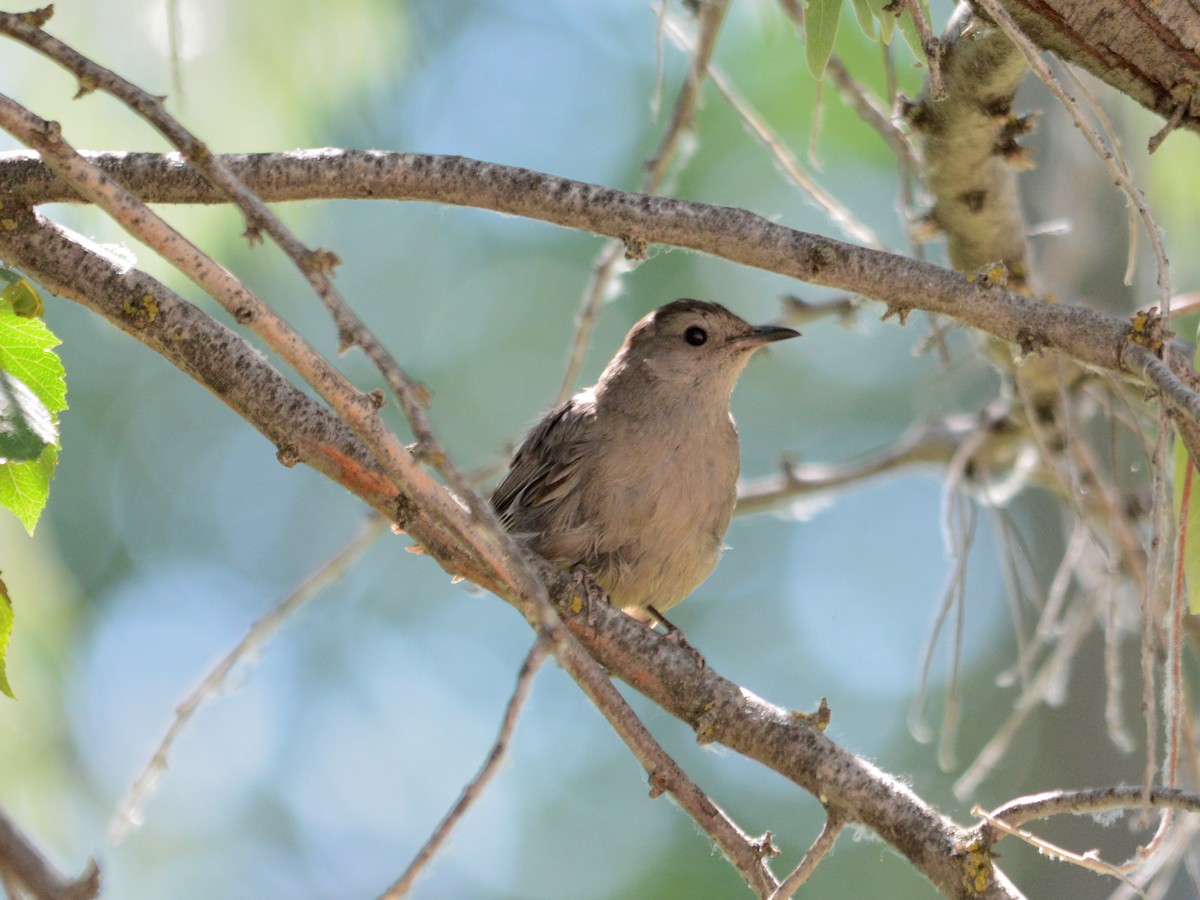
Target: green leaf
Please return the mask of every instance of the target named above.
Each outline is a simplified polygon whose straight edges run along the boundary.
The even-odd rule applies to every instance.
[[[11,699],[16,699],[6,677],[6,653],[13,625],[13,610],[7,589],[2,579],[0,579],[0,691]]]
[[[892,0],[865,0],[879,23],[880,33],[880,39],[883,44],[890,44],[894,31],[897,17],[893,12],[885,11],[884,7],[889,6]]]
[[[26,288],[33,290],[26,281],[11,270],[0,269],[0,320],[0,424],[0,452],[7,460],[0,465],[0,504],[14,512],[31,535],[48,497],[49,485],[57,459],[58,436],[57,415],[67,408],[65,373],[61,360],[52,350],[61,343],[41,320],[30,316]]]
[[[0,466],[0,506],[6,507],[16,515],[31,536],[34,532],[40,514],[48,498],[49,484],[53,476],[57,458],[57,449],[51,446],[44,449],[38,459],[24,462],[10,462]]]
[[[24,461],[37,459],[45,447],[57,444],[58,436],[52,413],[29,388],[14,375],[0,370],[0,464],[13,461]]]
[[[923,61],[925,60],[925,53],[915,21],[910,11],[906,9],[898,19],[900,30],[906,42],[917,59]],[[928,0],[920,0],[920,6],[927,23],[931,21]]]
[[[858,23],[865,36],[869,39],[874,40],[876,36],[875,20],[869,0],[851,0]]]
[[[808,0],[805,10],[805,38],[807,62],[812,75],[817,81],[821,79],[833,49],[837,31],[842,0]]]
[[[65,370],[59,357],[52,352],[61,342],[40,319],[21,316],[5,305],[0,304],[0,369],[15,376],[27,385],[52,413],[58,414],[67,408]]]

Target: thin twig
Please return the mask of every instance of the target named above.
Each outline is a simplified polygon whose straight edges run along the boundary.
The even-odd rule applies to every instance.
[[[950,573],[928,635],[922,646],[922,658],[918,683],[909,707],[907,723],[910,732],[916,740],[925,744],[935,736],[925,720],[929,704],[929,684],[934,658],[941,632],[951,611],[963,606],[968,554],[956,545],[949,549],[955,564]],[[946,691],[946,710],[943,717],[942,740],[939,749],[939,764],[944,763],[944,752],[953,741],[947,737],[948,726],[957,721],[957,715],[950,710],[958,707],[959,702],[954,690],[957,677],[952,665],[951,682]],[[974,515],[968,521],[973,529]],[[959,654],[954,653],[952,658],[957,659]]]
[[[401,876],[381,896],[380,900],[396,900],[406,895],[455,827],[482,793],[498,770],[507,752],[520,713],[531,691],[534,678],[549,654],[552,645],[545,637],[538,637],[520,667],[514,690],[507,704],[498,734],[478,773],[463,789],[457,800]]]
[[[1142,710],[1146,727],[1146,755],[1143,782],[1143,803],[1148,813],[1150,789],[1160,768],[1157,749],[1159,704],[1155,686],[1160,612],[1164,595],[1170,596],[1175,571],[1168,553],[1174,548],[1174,541],[1169,539],[1171,524],[1171,506],[1169,502],[1168,469],[1168,436],[1170,432],[1164,405],[1162,409],[1153,458],[1154,505],[1153,510],[1149,575],[1142,598],[1143,634],[1141,651],[1144,686]],[[1160,842],[1164,833],[1160,828],[1152,843]],[[1171,710],[1164,710],[1169,718]]]
[[[1167,459],[1166,435],[1171,431],[1167,411],[1163,406],[1159,421],[1160,437],[1155,459],[1155,493],[1156,513],[1151,541],[1155,554],[1156,591],[1150,596],[1157,597],[1162,587],[1160,573],[1167,575],[1164,637],[1166,645],[1163,678],[1164,687],[1162,705],[1166,720],[1162,769],[1167,788],[1178,787],[1180,760],[1182,751],[1184,710],[1184,686],[1182,666],[1183,616],[1185,594],[1183,568],[1183,555],[1186,537],[1185,518],[1174,537],[1170,533],[1173,522],[1162,510],[1173,508],[1166,476]],[[1153,838],[1137,852],[1140,860],[1148,860],[1165,842],[1174,822],[1173,808],[1169,807],[1164,810]],[[1148,754],[1146,780],[1143,790],[1143,806],[1148,804],[1149,785],[1153,772]],[[1158,621],[1158,604],[1148,604],[1142,613]],[[1190,492],[1192,479],[1190,470],[1184,484],[1179,486],[1186,498]]]
[[[1095,599],[1080,594],[1064,618],[1061,638],[1051,654],[1045,659],[1037,673],[1031,678],[1028,688],[1014,700],[1012,713],[956,781],[953,786],[955,796],[961,798],[969,797],[1002,759],[1009,746],[1033,710],[1056,690],[1068,663],[1091,628],[1096,614]]]
[[[708,72],[710,80],[741,120],[744,126],[768,152],[778,169],[814,202],[846,236],[866,246],[883,249],[884,245],[876,233],[810,177],[803,169],[799,162],[757,110],[738,92],[726,74],[718,66],[710,65]],[[667,32],[678,47],[689,50],[689,41],[674,17],[668,17]]]
[[[114,845],[119,844],[131,830],[140,827],[144,820],[143,809],[159,787],[162,776],[168,768],[168,756],[175,742],[191,722],[200,707],[223,691],[234,668],[242,661],[254,657],[281,626],[306,602],[346,573],[368,547],[386,530],[387,522],[382,516],[372,515],[357,535],[339,552],[307,577],[299,586],[253,624],[242,638],[201,680],[176,708],[175,717],[148,762],[111,818],[108,827],[108,840]]]
[[[940,765],[946,772],[956,767],[955,748],[958,728],[961,718],[960,674],[966,599],[966,584],[970,554],[974,542],[978,518],[976,505],[966,488],[966,468],[974,463],[976,452],[987,433],[981,426],[958,450],[948,466],[941,504],[941,520],[943,543],[954,562],[954,567],[925,650],[919,686],[910,711],[910,722],[916,734],[928,700],[928,681],[934,650],[946,618],[952,610],[955,614],[955,629],[950,645],[950,671],[944,694],[945,700],[939,737],[937,758]],[[987,466],[979,466],[987,478]]]
[[[855,80],[837,53],[831,55],[825,71],[835,86],[863,121],[877,132],[891,148],[906,171],[911,172],[920,169],[918,157],[909,136],[895,124],[890,115],[861,84]]]
[[[1188,110],[1190,104],[1185,101],[1180,101],[1176,105],[1167,123],[1148,140],[1148,154],[1154,154],[1169,135],[1179,126]]]
[[[650,102],[651,120],[656,121],[660,112],[662,100],[662,91],[665,69],[665,44],[664,25],[669,8],[669,0],[659,0],[658,8],[656,12],[655,45],[655,66],[653,82],[654,86]]]
[[[556,651],[559,662],[576,681],[637,758],[648,774],[652,798],[668,792],[711,839],[759,897],[768,897],[779,885],[765,860],[775,851],[765,838],[751,838],[695,784],[654,738],[613,684],[609,675],[578,642],[572,642]]]
[[[1129,166],[1121,145],[1120,138],[1110,118],[1072,66],[1066,63],[1061,63],[1060,68],[1074,87],[1078,91],[1098,122],[1106,137],[1113,154],[1113,163],[1132,178]],[[1137,261],[1137,214],[1132,205],[1127,203],[1126,210],[1128,237],[1127,261],[1123,281],[1126,286],[1132,285]]]
[[[1126,862],[1117,865],[1103,862],[1095,851],[1077,854],[1045,842],[1020,829],[1026,822],[1063,814],[1094,814],[1112,810],[1125,810],[1132,812],[1152,806],[1168,813],[1177,810],[1200,812],[1200,794],[1171,788],[1157,787],[1122,786],[1073,791],[1064,790],[1017,798],[988,813],[981,812],[977,806],[972,812],[985,820],[981,830],[995,829],[1005,834],[1013,834],[1034,844],[1040,851],[1075,863],[1091,870],[1123,879],[1127,892],[1142,896],[1131,876],[1144,883],[1162,868],[1147,866],[1153,853],[1172,852],[1171,844],[1178,848],[1180,836],[1195,832],[1195,819],[1169,836],[1156,837]],[[999,835],[987,834],[988,843],[993,844]]]
[[[980,817],[994,828],[1008,835],[1019,838],[1037,849],[1040,854],[1049,858],[1071,863],[1092,872],[1111,876],[1127,882],[1126,876],[1118,866],[1106,862],[1099,857],[1098,851],[1092,850],[1081,854],[1068,850],[1039,837],[1026,830],[1010,825],[1003,821],[995,818],[980,807],[976,805],[972,810],[972,814]]]
[[[1187,519],[1185,514],[1180,516],[1175,540],[1172,544],[1174,576],[1172,580],[1166,619],[1166,637],[1167,651],[1164,680],[1165,684],[1164,706],[1167,716],[1166,751],[1164,763],[1165,782],[1168,787],[1178,787],[1183,743],[1186,736],[1184,729],[1184,714],[1186,707],[1183,652],[1184,620],[1187,603],[1184,568],[1184,559],[1188,536]],[[1180,508],[1187,511],[1192,499],[1195,466],[1189,461],[1185,471],[1184,484],[1174,486],[1180,493]]]
[[[176,147],[206,180],[233,202],[246,216],[248,238],[253,242],[264,230],[292,261],[332,315],[342,348],[358,345],[381,373],[398,400],[417,441],[417,456],[430,462],[440,472],[476,521],[489,526],[464,537],[494,571],[516,571],[519,554],[512,539],[500,528],[492,510],[446,454],[430,427],[425,407],[427,392],[407,375],[387,349],[353,311],[331,280],[331,274],[339,259],[327,249],[309,249],[205,144],[168,113],[162,98],[154,95],[90,60],[18,14],[0,13],[0,31],[28,45],[76,75],[80,82],[80,94],[99,89],[115,97],[148,122]],[[401,484],[413,484],[415,467],[398,455],[395,437],[371,422],[367,443],[380,457],[386,468],[396,473],[408,470]],[[436,488],[426,481],[426,499],[433,499]],[[344,410],[331,403],[344,416]],[[346,421],[355,427],[353,418]]]
[[[1180,823],[1161,845],[1155,858],[1130,873],[1128,882],[1119,885],[1109,896],[1108,900],[1130,900],[1144,897],[1148,900],[1165,900],[1173,879],[1173,873],[1181,862],[1186,863],[1191,861],[1195,853],[1196,836],[1200,829],[1200,817],[1190,815]],[[1191,874],[1194,895],[1200,896],[1200,885],[1193,870]]]
[[[945,466],[963,442],[978,431],[982,432],[977,417],[952,414],[941,420],[914,424],[889,446],[860,459],[839,463],[805,463],[785,460],[779,474],[744,481],[739,484],[736,516],[748,515],[779,507],[787,502],[824,493],[915,466]],[[999,440],[1003,435],[988,435]]]
[[[494,572],[512,571],[490,546],[484,542],[454,499],[422,469],[408,449],[380,420],[377,403],[350,382],[256,294],[112,178],[81,155],[64,140],[58,125],[41,119],[11,99],[0,94],[0,126],[41,153],[46,162],[77,191],[106,212],[130,234],[152,248],[215,299],[237,320],[248,327],[274,349],[362,439],[398,487],[403,486],[442,522]]]
[[[933,101],[939,101],[945,97],[946,93],[942,78],[941,61],[944,51],[944,47],[940,40],[933,34],[930,24],[924,13],[919,0],[893,0],[890,7],[902,7],[910,13],[915,24],[929,70],[930,93]],[[898,16],[902,11],[896,10]]]
[[[646,165],[641,189],[644,194],[658,194],[672,162],[692,127],[704,80],[707,76],[718,33],[728,5],[728,0],[707,0],[699,5],[697,34],[688,71],[673,108],[671,120],[655,152]],[[636,259],[644,252],[635,241],[615,240],[608,242],[597,256],[576,317],[576,329],[568,355],[567,366],[555,400],[556,405],[566,400],[573,391],[600,308],[616,289],[617,279],[629,266],[627,260]],[[659,42],[669,19],[668,0],[662,0],[656,25]],[[661,82],[657,77],[652,106],[657,107],[661,90]]]
[[[1114,746],[1123,752],[1132,752],[1136,746],[1135,740],[1125,724],[1123,707],[1124,695],[1124,673],[1120,657],[1121,641],[1121,628],[1118,616],[1119,602],[1115,567],[1111,567],[1104,627],[1105,711],[1104,716],[1107,733]]]
[[[992,504],[988,508],[991,513],[993,522],[993,535],[999,544],[998,553],[1004,588],[1016,648],[1017,658],[1014,667],[999,676],[998,683],[1004,685],[1014,676],[1023,689],[1028,686],[1029,672],[1025,667],[1031,638],[1024,613],[1024,601],[1026,597],[1020,564],[1019,543],[1013,533],[1013,527],[1009,519],[1005,517],[1003,508]]]
[[[844,822],[830,815],[825,821],[819,833],[800,862],[771,896],[769,900],[788,900],[811,876],[825,856],[832,850],[837,838],[844,827]]]

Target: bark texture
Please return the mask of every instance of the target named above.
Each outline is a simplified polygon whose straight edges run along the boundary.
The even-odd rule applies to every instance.
[[[1200,6],[1186,0],[1147,2],[1143,0],[1001,0],[1004,7],[1035,43],[1082,68],[1166,119],[1179,116],[1178,127],[1200,132]]]

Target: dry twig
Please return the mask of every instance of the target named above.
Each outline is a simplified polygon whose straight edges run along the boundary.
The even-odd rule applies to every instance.
[[[534,678],[549,654],[551,644],[540,636],[534,643],[518,671],[517,681],[513,693],[508,701],[498,734],[478,773],[463,789],[453,806],[418,852],[402,875],[381,896],[380,900],[398,900],[406,895],[455,827],[482,793],[497,771],[506,754],[513,735],[518,717],[531,691]]]
[[[108,828],[108,838],[111,844],[119,844],[131,830],[142,826],[144,806],[157,790],[162,777],[167,770],[169,751],[203,704],[223,691],[230,675],[238,663],[257,654],[284,622],[306,602],[343,575],[386,528],[387,519],[373,514],[364,527],[344,548],[305,579],[298,587],[252,625],[243,637],[204,677],[176,708],[175,717],[148,762],[111,818]]]
[[[814,202],[846,236],[866,246],[882,249],[884,245],[874,231],[860,220],[805,172],[799,162],[765,120],[736,89],[729,78],[720,68],[713,65],[709,67],[709,78],[749,132],[763,145],[779,170]],[[683,49],[688,49],[688,40],[677,22],[672,18],[668,18],[667,31],[672,40]]]
[[[698,5],[697,33],[688,71],[672,112],[671,120],[654,154],[646,164],[642,187],[643,193],[654,194],[658,192],[685,136],[691,131],[717,38],[729,0],[706,0]],[[614,281],[622,272],[627,260],[643,258],[645,250],[632,233],[607,243],[593,263],[592,272],[576,317],[576,329],[568,355],[567,367],[554,404],[564,402],[573,391],[599,310],[613,290]],[[662,0],[657,26],[660,38],[670,20],[666,0]],[[653,106],[657,105],[659,81],[656,77],[656,91]]]
[[[838,836],[844,827],[843,822],[829,816],[824,823],[821,830],[798,865],[781,884],[769,900],[788,900],[809,878],[826,855],[831,852]]]

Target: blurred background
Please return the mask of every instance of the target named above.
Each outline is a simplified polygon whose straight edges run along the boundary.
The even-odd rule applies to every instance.
[[[360,531],[366,515],[358,501],[308,470],[281,468],[272,446],[163,360],[76,305],[47,296],[46,321],[62,339],[69,389],[60,466],[35,539],[0,515],[0,565],[17,606],[8,677],[20,700],[0,702],[0,804],[69,873],[97,855],[109,898],[374,897],[400,873],[486,755],[532,634],[509,606],[459,585],[391,533],[381,536],[352,571],[300,610],[181,736],[142,826],[115,847],[105,841],[107,822],[171,721],[176,704],[257,619]],[[650,115],[656,68],[655,12],[635,0],[371,2],[179,0],[179,86],[173,82],[165,0],[60,3],[49,31],[149,90],[171,95],[170,109],[218,153],[333,146],[459,154],[633,190],[666,124]],[[1063,552],[1066,514],[1039,492],[1023,492],[1003,514],[981,511],[969,564],[960,680],[966,701],[952,769],[940,770],[935,745],[914,740],[906,723],[933,620],[953,568],[943,532],[941,472],[913,470],[733,523],[723,564],[672,617],[716,670],[772,702],[804,711],[829,698],[832,739],[871,759],[956,820],[1025,792],[1140,781],[1142,752],[1120,753],[1104,735],[1100,639],[1093,635],[1063,686],[1061,706],[1034,711],[1002,764],[964,801],[950,787],[1009,713],[1016,688],[997,683],[1016,655],[1005,577],[1017,533],[1031,574],[1048,579]],[[305,240],[340,254],[339,288],[412,374],[432,389],[431,421],[462,467],[496,464],[554,397],[600,238],[484,212],[411,203],[323,202],[278,207]],[[681,811],[650,796],[642,770],[572,683],[552,663],[539,676],[504,769],[417,886],[416,897],[748,897],[738,878]],[[914,421],[982,407],[999,384],[965,334],[949,335],[950,360],[915,353],[931,332],[928,318],[880,323],[881,306],[867,304],[850,323],[829,318],[752,362],[733,397],[747,478],[774,472],[784,453],[808,462],[852,459],[888,445]],[[897,251],[907,252],[894,158],[828,87],[819,99],[798,38],[772,1],[733,3],[714,58],[806,165],[815,122],[816,178]],[[1154,302],[1152,265],[1122,285],[1127,239],[1123,199],[1052,101],[1029,85],[1016,108],[1047,110],[1031,143],[1038,169],[1021,177],[1030,225],[1062,219],[1071,230],[1034,239],[1044,286],[1059,298],[1125,313]],[[601,313],[579,386],[592,382],[633,321],[681,295],[717,300],[755,323],[777,319],[784,293],[819,301],[829,293],[759,271],[656,246]],[[824,817],[817,801],[755,763],[694,741],[688,728],[626,690],[661,742],[748,832],[773,831],[784,874],[816,834]],[[842,236],[774,167],[728,106],[707,90],[692,154],[673,181],[678,196],[746,208],[796,228]],[[1162,123],[1100,90],[1166,234],[1177,292],[1197,288],[1200,263],[1190,250],[1200,184],[1194,135],[1173,135],[1148,164],[1144,142]],[[20,46],[5,44],[0,89],[62,126],[77,148],[166,151],[162,140],[107,96],[72,101],[73,79]],[[225,209],[163,209],[163,214],[245,279],[329,355],[336,337],[323,309],[274,247],[246,248],[239,216]],[[803,892],[806,898],[933,896],[906,861],[870,835],[845,834]],[[1002,867],[1031,896],[1106,896],[1114,885],[1006,842]],[[91,209],[52,206],[47,213],[96,241],[117,244],[182,294],[227,322],[215,305]],[[836,49],[864,85],[883,91],[883,55],[847,16]],[[1049,838],[1130,852],[1138,839],[1122,824],[1102,832],[1085,819],[1046,826]],[[1129,622],[1125,716],[1139,735],[1136,622]],[[945,640],[934,655],[928,724],[936,726],[951,650]],[[899,38],[892,49],[901,90],[919,94],[923,73]],[[687,58],[665,46],[663,110],[673,104]],[[338,362],[365,389],[381,382],[355,353]],[[933,4],[936,31],[951,7]]]

